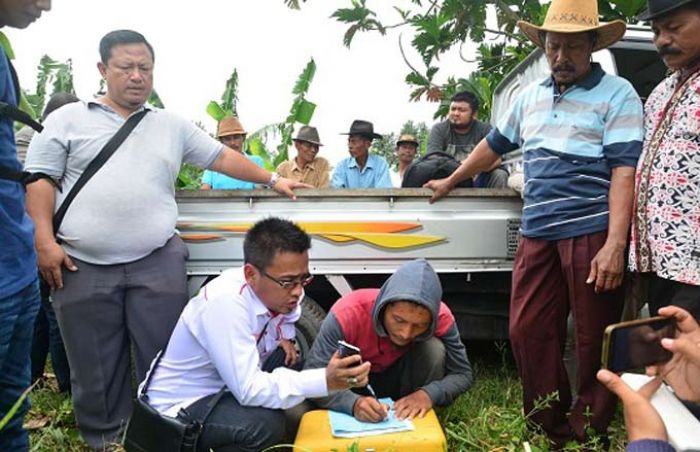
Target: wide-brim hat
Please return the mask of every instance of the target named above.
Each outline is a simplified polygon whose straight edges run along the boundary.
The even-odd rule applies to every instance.
[[[218,127],[217,138],[220,138],[226,136],[242,134],[244,135],[247,134],[238,118],[233,116],[228,116],[219,121]]]
[[[676,9],[686,5],[694,1],[695,0],[647,0],[647,9],[640,14],[637,18],[638,21],[649,21],[671,12]]]
[[[397,147],[402,145],[403,144],[411,144],[416,146],[417,148],[419,145],[419,143],[415,136],[411,134],[402,134],[399,138],[396,145]]]
[[[597,32],[597,39],[593,51],[597,51],[610,46],[622,38],[626,30],[625,22],[618,20],[604,24],[599,24],[598,5],[596,0],[553,0],[550,6],[542,26],[537,26],[523,20],[516,22],[522,32],[538,47],[544,48],[544,44],[541,39],[540,32],[577,33],[592,31]]]
[[[373,129],[373,125],[371,122],[362,120],[356,120],[351,124],[350,131],[346,133],[342,133],[341,135],[358,135],[373,139],[381,139],[382,135],[375,133]]]
[[[316,128],[311,126],[302,126],[299,130],[296,137],[293,138],[294,141],[302,141],[311,143],[320,146],[324,145],[320,142],[320,138]]]

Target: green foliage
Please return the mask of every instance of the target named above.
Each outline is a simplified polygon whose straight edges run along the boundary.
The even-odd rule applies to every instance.
[[[433,1],[413,0],[408,7],[401,8],[397,6],[393,8],[400,21],[387,26],[367,4],[367,0],[349,0],[349,7],[337,9],[331,16],[348,27],[343,37],[344,44],[349,47],[358,32],[377,32],[381,35],[386,35],[388,29],[402,27],[409,28],[413,37],[411,44],[420,56],[425,69],[418,69],[407,60],[402,47],[401,51],[410,69],[405,81],[412,88],[410,99],[415,101],[423,99],[433,102],[442,102],[434,117],[444,117],[446,113],[445,103],[452,93],[465,87],[476,88],[484,106],[481,117],[488,118],[490,114],[491,97],[493,90],[507,73],[531,51],[533,46],[517,29],[516,22],[520,19],[539,24],[543,22],[548,6],[541,4],[539,0],[437,0]],[[439,71],[439,58],[445,53],[469,40],[479,44],[476,59],[478,69],[465,79],[447,75],[447,83],[438,84],[434,80]],[[598,0],[602,21],[621,19],[634,24],[634,18],[644,8],[646,0]],[[496,23],[493,28],[485,22],[488,10],[495,11]],[[298,9],[299,2],[293,2]]]
[[[23,392],[18,399],[0,421],[0,430],[2,430],[10,421],[15,415],[35,385],[32,385]]]
[[[61,92],[74,94],[72,67],[72,61],[69,59],[63,63],[54,60],[45,54],[39,61],[37,80],[35,91],[32,95],[25,91],[25,95],[28,102],[37,116],[43,111],[46,101],[50,96],[48,88],[51,86],[51,94]]]
[[[227,116],[238,116],[237,108],[238,94],[238,76],[237,69],[234,68],[233,72],[225,84],[225,88],[221,98],[221,102],[210,101],[206,109],[207,112],[217,123]]]
[[[162,100],[155,89],[153,89],[148,99],[147,98],[147,103],[151,105],[156,108],[159,108],[164,109],[165,107],[164,102],[163,104]]]
[[[181,168],[176,180],[176,189],[180,190],[197,189],[201,186],[201,178],[203,171],[201,168],[185,163],[184,163]]]
[[[376,139],[372,142],[371,152],[384,157],[392,169],[396,169],[398,165],[398,158],[396,152],[396,142],[401,134],[411,134],[415,136],[420,143],[416,158],[425,154],[429,132],[428,126],[424,122],[416,123],[412,121],[406,121],[398,134],[394,133],[385,134],[381,139]]]
[[[309,124],[314,112],[316,106],[305,99],[316,72],[316,64],[312,57],[295,82],[292,93],[296,95],[293,101],[288,115],[284,122],[278,126],[281,143],[277,146],[277,155],[271,159],[275,168],[281,163],[288,159],[288,149],[292,145],[294,128],[296,123],[300,122],[304,124]]]

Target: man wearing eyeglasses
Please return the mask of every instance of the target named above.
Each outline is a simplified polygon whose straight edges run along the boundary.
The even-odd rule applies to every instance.
[[[305,286],[312,280],[308,267],[309,237],[296,224],[276,218],[268,218],[257,223],[247,232],[244,244],[244,267],[227,270],[203,287],[184,309],[170,339],[163,357],[156,365],[146,393],[150,405],[164,415],[177,417],[184,408],[191,418],[202,419],[208,404],[225,385],[227,392],[216,403],[204,423],[198,450],[262,450],[280,442],[285,433],[285,417],[282,410],[298,404],[308,397],[328,396],[329,391],[367,385],[370,363],[359,364],[360,356],[341,358],[335,353],[325,368],[297,371],[285,367],[279,358],[285,354],[279,347],[281,339],[293,336],[285,332],[300,315]]]

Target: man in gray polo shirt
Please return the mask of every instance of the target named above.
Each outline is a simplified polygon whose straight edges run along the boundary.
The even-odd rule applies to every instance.
[[[44,179],[27,187],[27,208],[36,225],[35,241],[40,271],[53,290],[52,297],[71,368],[72,392],[76,418],[82,436],[91,447],[100,450],[116,440],[130,414],[132,393],[129,351],[133,347],[137,379],[141,381],[157,351],[164,347],[188,298],[185,267],[187,249],[175,233],[177,210],[174,195],[174,184],[182,161],[260,184],[269,184],[278,192],[293,196],[292,188],[306,186],[273,175],[209,136],[193,124],[164,110],[151,109],[114,154],[87,184],[75,199],[58,231],[53,230],[52,215],[90,162],[130,115],[141,111],[152,90],[154,57],[153,49],[141,34],[126,29],[109,33],[101,40],[99,70],[107,85],[107,94],[93,101],[69,104],[46,119],[44,131],[33,139],[28,151],[26,170],[49,174],[62,185],[60,193]]]

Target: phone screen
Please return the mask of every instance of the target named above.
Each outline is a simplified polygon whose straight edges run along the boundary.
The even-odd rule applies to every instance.
[[[625,322],[608,326],[605,332],[603,355],[603,367],[615,372],[622,372],[668,361],[672,357],[672,353],[661,346],[661,339],[674,337],[676,329],[674,318],[654,317],[637,321]]]
[[[361,353],[360,349],[357,347],[342,340],[338,340],[338,351],[341,358],[343,358],[354,355],[360,355]]]

